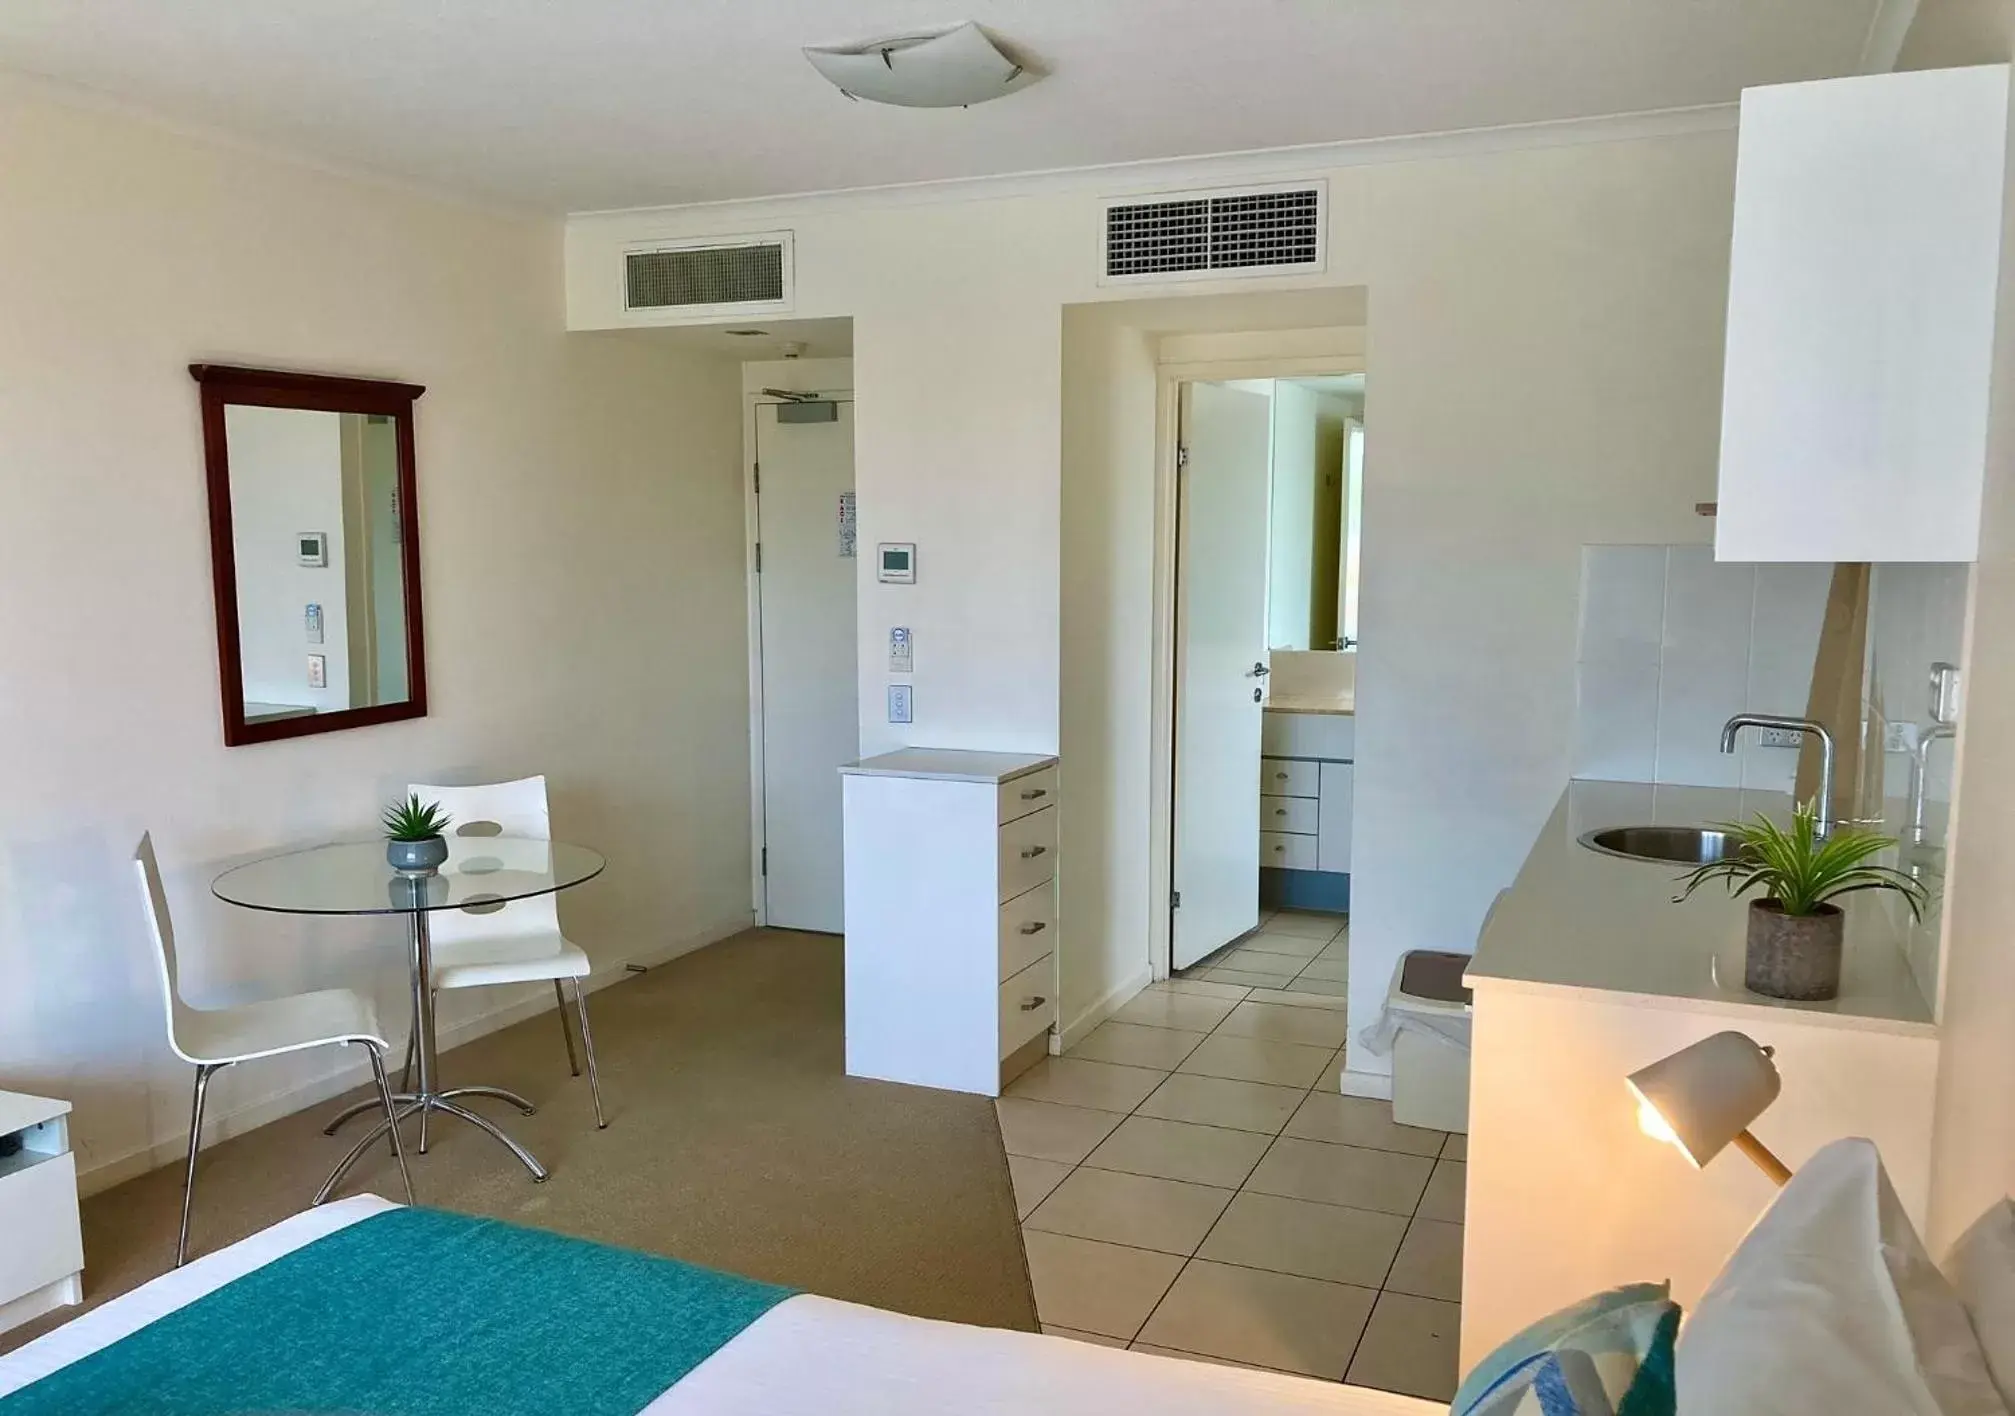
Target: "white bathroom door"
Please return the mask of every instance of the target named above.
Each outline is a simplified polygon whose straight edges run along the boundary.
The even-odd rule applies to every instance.
[[[1260,825],[1259,766],[1266,662],[1271,398],[1249,387],[1199,382],[1183,386],[1179,428],[1186,459],[1179,474],[1174,805],[1174,887],[1180,900],[1172,915],[1172,968],[1184,968],[1257,926],[1258,919]]]
[[[755,409],[762,703],[763,888],[766,922],[772,927],[843,933],[841,765],[859,756],[856,657],[856,566],[850,526],[841,526],[854,492],[852,403],[834,403],[832,421],[779,422],[778,404],[761,404]]]

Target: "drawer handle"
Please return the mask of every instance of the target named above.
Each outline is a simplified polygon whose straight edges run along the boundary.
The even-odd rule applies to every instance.
[[[1020,1005],[1020,1011],[1027,1012],[1034,1011],[1048,1003],[1047,997],[1037,996],[1024,1001]]]
[[[1277,853],[1284,853],[1285,848],[1283,844],[1276,843],[1272,849]]]
[[[1279,808],[1275,809],[1275,816],[1284,816],[1288,815],[1288,811],[1283,808]]]
[[[1020,857],[1025,860],[1029,860],[1039,857],[1047,852],[1047,846],[1037,845],[1021,850]]]
[[[1021,925],[1018,932],[1022,935],[1031,936],[1042,932],[1048,927],[1046,922],[1032,922]]]
[[[1031,801],[1038,800],[1048,795],[1047,790],[1038,788],[1022,791],[1019,798],[1023,801]]]
[[[1275,779],[1284,781],[1289,779],[1289,774],[1283,771],[1274,773]]]

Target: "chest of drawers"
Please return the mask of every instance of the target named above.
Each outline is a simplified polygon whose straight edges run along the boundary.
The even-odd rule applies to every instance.
[[[848,1074],[991,1095],[1044,1052],[1057,1016],[1058,923],[1054,882],[1058,842],[1058,765],[1054,757],[907,748],[843,768],[844,874],[846,902],[846,1063]]]

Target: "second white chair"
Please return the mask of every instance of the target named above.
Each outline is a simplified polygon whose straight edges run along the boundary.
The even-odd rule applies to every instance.
[[[579,1024],[598,1128],[606,1128],[583,982],[592,969],[588,955],[562,935],[555,894],[544,894],[480,912],[447,910],[431,914],[432,986],[437,990],[549,981],[553,983],[570,1067],[576,1077],[581,1071],[566,1013],[568,985]],[[495,835],[551,841],[550,816],[545,777],[536,776],[509,782],[462,787],[415,784],[408,789],[424,802],[438,802],[453,820],[448,832],[451,854]]]

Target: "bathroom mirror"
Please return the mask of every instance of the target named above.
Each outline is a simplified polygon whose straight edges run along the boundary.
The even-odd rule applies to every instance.
[[[414,403],[425,390],[417,385],[211,365],[190,366],[201,390],[225,743],[235,746],[425,716],[426,709],[413,436]]]
[[[1357,645],[1365,374],[1273,379],[1268,618],[1268,646],[1274,650],[1352,651]]]

